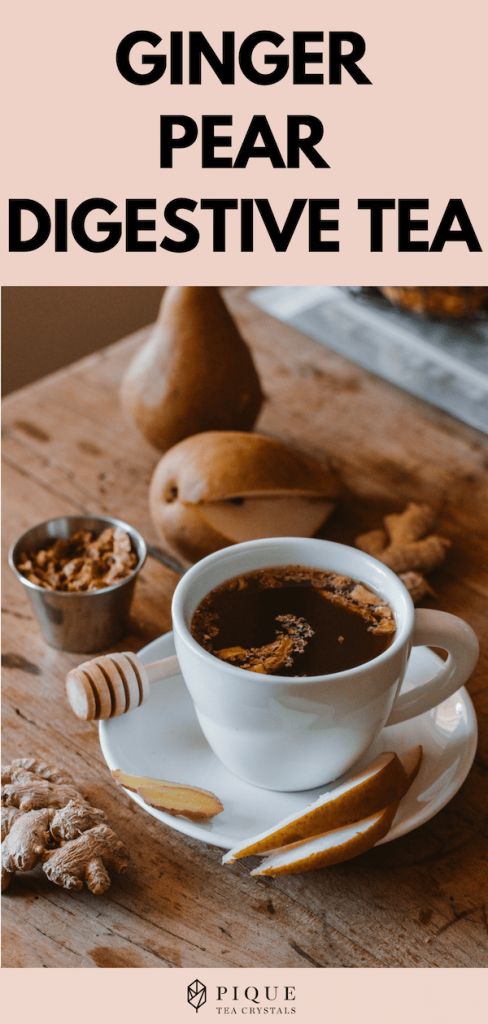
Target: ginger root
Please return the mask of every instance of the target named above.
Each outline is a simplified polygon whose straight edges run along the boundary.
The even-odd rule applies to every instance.
[[[110,884],[109,868],[124,872],[128,863],[128,853],[115,833],[106,825],[104,812],[90,805],[76,789],[71,776],[33,758],[16,759],[2,769],[2,805],[1,888],[6,891],[15,872],[30,871],[40,862],[48,878],[56,884],[71,889],[81,889],[85,880],[91,892],[98,894],[105,892]]]
[[[384,518],[384,528],[376,529],[355,538],[357,547],[377,558],[397,573],[416,603],[427,594],[432,593],[432,588],[423,575],[441,565],[451,544],[449,539],[430,532],[435,522],[435,513],[429,505],[410,503],[402,513],[390,514]]]
[[[51,835],[54,841],[60,843],[72,840],[82,834],[104,822],[105,818],[104,812],[78,799],[69,801],[65,806],[57,810],[53,814],[50,824]]]
[[[63,807],[72,799],[80,799],[80,793],[72,786],[49,782],[43,779],[39,779],[34,776],[29,777],[27,772],[27,777],[23,776],[8,784],[2,785],[2,805],[18,807],[22,812],[48,807]]]
[[[92,893],[96,895],[103,894],[110,886],[110,877],[108,869],[112,868],[119,872],[124,872],[128,864],[128,855],[126,849],[113,830],[106,825],[102,824],[91,828],[74,839],[47,853],[43,868],[46,875],[53,883],[67,889],[81,889],[84,881]]]
[[[8,887],[12,876],[18,871],[23,872],[32,870],[46,853],[50,845],[51,837],[49,828],[51,813],[49,807],[18,814],[10,828],[8,834],[2,843],[1,852],[1,888],[3,893]]]
[[[2,807],[1,812],[1,841],[3,841],[9,833],[16,817],[17,817],[23,813],[18,808],[10,807],[6,808]]]
[[[16,781],[21,779],[25,780],[33,776],[38,779],[44,779],[51,783],[56,783],[74,785],[74,779],[66,772],[59,771],[57,767],[41,762],[32,757],[14,759],[10,764],[1,768],[1,781],[2,785]]]

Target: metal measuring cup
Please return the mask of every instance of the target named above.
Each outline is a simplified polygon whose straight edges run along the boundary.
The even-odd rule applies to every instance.
[[[116,644],[127,631],[129,612],[137,576],[145,562],[147,550],[144,538],[133,526],[116,518],[105,516],[87,516],[69,515],[50,519],[35,526],[24,533],[12,546],[9,553],[9,565],[19,581],[26,589],[44,638],[50,646],[66,651],[87,652],[99,651]],[[132,547],[137,557],[137,564],[129,575],[115,584],[98,590],[73,592],[48,590],[28,580],[17,568],[21,555],[31,553],[51,544],[57,538],[67,539],[77,530],[86,530],[98,535],[108,527],[121,528],[129,535]]]

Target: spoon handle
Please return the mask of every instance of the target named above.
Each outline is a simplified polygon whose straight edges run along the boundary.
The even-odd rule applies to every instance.
[[[166,678],[176,675],[180,671],[177,656],[173,655],[144,666],[149,683],[155,683]]]
[[[180,576],[186,571],[182,564],[174,557],[156,545],[151,545],[146,543],[147,551],[148,555]]]

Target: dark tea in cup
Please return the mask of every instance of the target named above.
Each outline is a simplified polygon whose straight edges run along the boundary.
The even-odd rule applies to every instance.
[[[337,573],[296,565],[286,565],[260,569],[231,578],[209,592],[198,605],[191,622],[191,635],[203,648],[220,659],[239,668],[269,675],[304,677],[330,674],[352,669],[374,659],[389,647],[395,634],[396,624],[392,609],[382,597],[360,581]]]

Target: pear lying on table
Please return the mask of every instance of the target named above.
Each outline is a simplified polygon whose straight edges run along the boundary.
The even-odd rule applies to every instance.
[[[121,388],[121,399],[124,410],[151,444],[164,451],[186,437],[201,431],[213,429],[252,429],[264,398],[251,354],[217,289],[209,287],[168,287],[164,293],[157,322],[152,327],[148,340],[136,354],[125,374]]]
[[[164,543],[186,562],[191,562],[232,543],[268,536],[312,536],[327,518],[340,491],[337,475],[327,465],[305,455],[281,441],[263,435],[238,432],[210,431],[185,439],[164,455],[155,470],[150,487],[150,511],[155,526]]]

